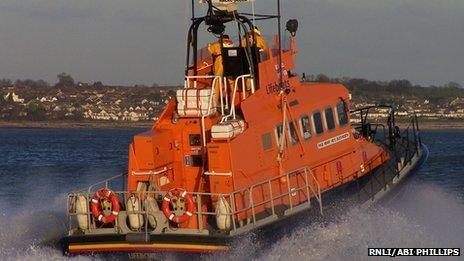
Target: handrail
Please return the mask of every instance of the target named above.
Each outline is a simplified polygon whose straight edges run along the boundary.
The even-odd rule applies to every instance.
[[[168,169],[167,165],[166,167],[165,165],[162,169],[158,170],[142,171],[132,171],[131,173],[134,175],[155,175],[166,172]]]
[[[203,173],[204,175],[211,176],[232,176],[232,172],[219,172],[211,171],[207,171]]]
[[[308,168],[309,172],[310,172],[311,176],[316,184],[318,190],[316,195],[316,193],[312,187],[313,186],[309,186],[309,187],[311,190],[311,191],[315,196],[319,203],[321,217],[323,215],[322,200],[321,194],[321,190],[320,185],[318,181],[314,175],[314,174],[310,168]],[[309,199],[308,200],[309,202]]]
[[[108,188],[108,182],[120,177],[122,177],[127,174],[126,173],[122,173],[122,174],[117,175],[103,180],[93,184],[88,187],[87,190],[88,193],[91,193],[91,190],[97,185],[101,184],[105,184],[105,188]],[[84,189],[82,190],[77,190],[80,191],[86,190]]]
[[[394,144],[391,148],[391,158],[384,168],[377,170],[381,172],[379,177],[374,176],[374,177],[370,183],[370,186],[361,188],[360,191],[364,193],[370,198],[372,199],[378,191],[374,191],[374,182],[378,188],[379,186],[383,188],[388,185],[387,178],[387,171],[398,178],[403,169],[407,167],[420,152],[421,140],[416,113],[413,113],[407,126],[403,129],[399,135],[395,134]],[[372,162],[376,160],[374,159],[367,164],[370,169],[372,168]],[[382,158],[382,153],[377,156]],[[383,176],[383,181],[378,179]],[[411,131],[413,135],[410,135]]]
[[[306,188],[308,188],[311,190],[319,203],[321,215],[322,213],[322,205],[321,188],[311,169],[307,166],[293,170],[289,171],[279,176],[273,177],[252,185],[252,186],[246,188],[240,189],[230,193],[230,197],[234,197],[243,193],[246,192],[251,196],[254,188],[262,187],[262,185],[268,184],[273,181],[278,180],[284,177],[287,179],[287,183],[289,187],[290,181],[289,177],[293,174],[304,172],[307,180],[308,172],[310,173],[317,186],[317,193],[314,189],[309,182],[305,182],[305,186],[297,188],[296,187],[293,191],[288,188],[288,191],[283,193],[279,195],[263,201],[258,204],[253,204],[256,203],[252,200],[253,206],[246,207],[235,211],[233,214],[233,216],[251,209],[257,206],[265,204],[271,202],[271,208],[274,209],[274,200],[287,196],[291,199],[291,194]],[[294,208],[293,207],[290,199],[290,209]],[[271,189],[271,194],[273,194]],[[253,197],[249,198],[253,199]]]
[[[213,79],[211,88],[212,90],[208,102],[207,113],[205,114],[201,113],[201,117],[202,139],[203,147],[206,148],[206,133],[205,118],[211,114],[213,99],[215,92],[215,86],[219,81],[219,99],[222,117],[221,122],[225,121],[231,117],[235,120],[236,119],[235,108],[235,99],[238,87],[238,84],[241,80],[242,87],[242,91],[243,99],[247,98],[246,97],[246,79],[248,78],[252,79],[250,88],[252,94],[255,92],[254,79],[251,74],[245,74],[237,77],[234,82],[234,87],[231,101],[229,106],[229,101],[227,93],[227,78],[220,76],[203,75],[189,76],[185,76],[184,88],[187,89],[191,88],[191,80],[194,80],[194,88],[197,88],[197,79]],[[230,107],[230,113],[227,115],[225,115],[225,106]]]
[[[225,122],[226,121],[231,117],[235,120],[236,119],[235,108],[235,99],[238,87],[238,84],[241,79],[242,85],[242,98],[246,100],[246,84],[245,79],[248,78],[252,79],[251,83],[251,91],[252,95],[255,92],[254,79],[251,74],[245,74],[247,75],[242,75],[237,77],[234,82],[234,86],[231,103],[231,109],[229,114],[224,116],[221,120],[221,122]]]
[[[186,75],[185,77],[184,88],[187,89],[191,88],[189,79],[190,80],[195,80],[194,83],[194,87],[192,88],[196,88],[197,86],[197,80],[200,79],[212,79],[221,78],[221,76],[213,75],[196,75],[192,76],[190,75]]]
[[[250,74],[245,74],[237,77],[234,82],[234,86],[231,100],[229,105],[229,98],[227,94],[228,85],[226,77],[210,75],[205,75],[185,76],[184,89],[190,89],[192,80],[193,80],[193,88],[197,88],[197,79],[213,79],[211,89],[213,90],[210,95],[208,103],[208,107],[206,115],[210,115],[212,105],[215,87],[215,86],[219,80],[219,99],[221,110],[221,115],[224,117],[220,120],[223,122],[232,117],[235,121],[236,117],[235,110],[235,101],[236,95],[238,88],[239,83],[241,82],[242,88],[242,100],[246,99],[246,80],[251,79],[250,83],[251,93],[254,94],[255,92],[255,86],[254,77]],[[230,113],[227,115],[225,115],[225,107],[230,108]],[[204,119],[206,116],[202,114],[202,127],[204,127]]]
[[[219,98],[221,102],[221,108],[222,114],[224,113],[223,104],[222,90],[222,86],[223,82],[221,76],[214,76],[214,78],[212,82],[212,85],[210,95],[208,102],[208,106],[206,115],[202,114],[201,120],[202,138],[203,147],[206,148],[206,134],[205,117],[210,114],[214,95],[215,91],[215,85],[218,79],[219,79],[219,93],[220,97]],[[194,77],[195,78],[207,78],[212,76],[195,76]],[[190,83],[189,77],[192,77],[194,76],[190,76],[186,76],[187,78],[187,82]],[[195,80],[195,86],[196,84],[197,80],[196,82]]]

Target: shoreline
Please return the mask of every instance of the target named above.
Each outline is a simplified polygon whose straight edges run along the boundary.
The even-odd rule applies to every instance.
[[[0,128],[71,128],[94,129],[126,129],[133,128],[150,129],[154,123],[153,121],[145,122],[121,122],[99,121],[0,121]],[[464,121],[419,121],[419,129],[422,130],[464,130]],[[398,126],[403,127],[406,125],[402,122],[398,122]]]
[[[448,121],[438,120],[434,121],[429,120],[425,120],[421,121],[420,119],[418,120],[419,130],[431,130],[429,131],[438,130],[464,130],[464,120],[460,121]],[[397,121],[397,125],[401,128],[407,127],[406,126],[410,124],[405,122],[399,121]]]
[[[153,122],[122,122],[100,121],[0,121],[0,128],[70,128],[93,129],[121,129],[140,128],[149,129],[153,126]]]

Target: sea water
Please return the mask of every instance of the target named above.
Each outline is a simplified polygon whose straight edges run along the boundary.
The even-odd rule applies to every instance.
[[[282,235],[274,242],[264,242],[259,236],[251,234],[235,244],[230,252],[223,254],[193,256],[193,259],[222,260],[368,260],[367,247],[464,247],[464,131],[423,131],[422,136],[430,151],[429,159],[420,171],[415,174],[395,196],[388,201],[367,211],[354,208],[330,220],[319,221],[303,220],[293,225],[293,229]],[[144,130],[132,129],[12,129],[0,129],[0,260],[59,260],[68,258],[63,256],[58,241],[66,232],[66,192],[79,189],[100,180],[126,171],[128,146],[133,135]],[[74,260],[120,259],[129,256],[75,256]],[[183,260],[186,256],[177,254],[147,255],[154,259]]]

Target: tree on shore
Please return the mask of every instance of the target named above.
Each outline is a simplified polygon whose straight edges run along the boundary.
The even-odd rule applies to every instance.
[[[46,115],[46,110],[42,104],[43,103],[41,103],[37,101],[31,101],[27,106],[27,116],[26,116],[28,120],[32,120],[37,121],[44,120]]]
[[[41,79],[40,79],[36,81],[31,79],[27,79],[23,80],[17,79],[14,83],[15,86],[25,86],[34,88],[47,87],[49,86],[49,83]]]
[[[104,86],[104,85],[101,81],[97,81],[93,83],[93,87],[98,88],[103,88]]]
[[[0,79],[0,87],[8,87],[12,85],[12,81],[9,79]]]
[[[315,81],[318,82],[324,83],[328,83],[331,82],[331,79],[327,76],[323,74],[318,74],[316,77]]]
[[[58,82],[56,83],[55,87],[75,87],[74,80],[71,76],[71,75],[64,72],[61,73],[57,75]]]

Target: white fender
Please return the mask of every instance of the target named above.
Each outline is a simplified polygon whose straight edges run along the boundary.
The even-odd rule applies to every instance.
[[[148,217],[147,217],[149,224],[152,228],[156,228],[157,226],[157,221],[155,217],[155,213],[160,211],[159,208],[157,201],[152,197],[150,196],[148,196],[145,201],[145,209],[147,213]]]
[[[141,209],[139,200],[133,195],[131,195],[128,200],[126,206],[126,210],[128,213],[129,224],[131,229],[134,230],[141,228],[143,224],[143,215],[141,214],[131,214],[128,212],[133,211],[140,211]]]
[[[224,197],[220,197],[217,203],[216,204],[216,219],[217,225],[220,230],[229,230],[231,227],[231,215],[230,217],[231,212],[230,207],[227,201],[226,201]]]
[[[76,197],[75,204],[75,208],[77,215],[77,221],[79,229],[80,229],[84,230],[89,228],[88,224],[87,205],[87,201],[85,197],[81,195],[80,195]]]

